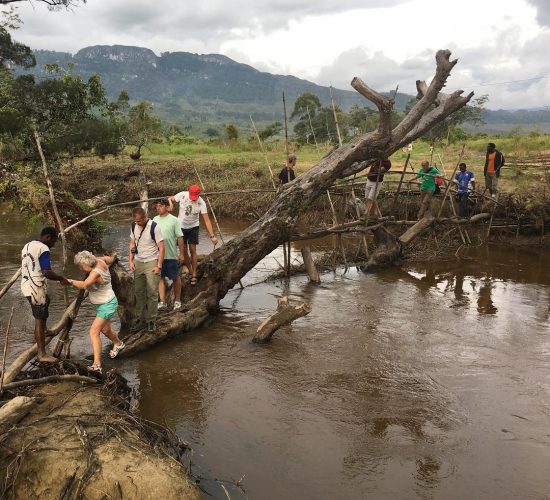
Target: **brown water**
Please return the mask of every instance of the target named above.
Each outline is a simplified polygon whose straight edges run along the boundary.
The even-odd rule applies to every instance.
[[[531,249],[515,250],[494,246],[469,250],[464,259],[412,265],[369,275],[355,271],[322,274],[323,285],[314,288],[301,277],[230,292],[222,303],[222,314],[209,326],[167,342],[140,356],[115,363],[138,391],[140,412],[146,417],[169,425],[193,446],[193,472],[203,477],[201,484],[213,498],[227,498],[216,480],[239,480],[244,474],[243,484],[249,499],[465,499],[550,499],[550,253]],[[275,308],[275,295],[287,289],[295,299],[312,301],[313,313],[277,333],[270,345],[258,346],[250,343],[257,324]],[[28,237],[20,215],[0,222],[0,282],[4,283],[18,266],[19,249]],[[32,321],[27,307],[14,288],[0,304],[3,326],[10,304],[18,305],[13,350],[30,344]],[[75,326],[77,355],[89,353],[85,332],[93,313],[87,307]],[[112,225],[104,246],[126,248],[127,225]],[[271,256],[243,280],[245,284],[258,281],[275,264]],[[240,498],[237,489],[223,482],[233,498]],[[52,285],[56,302],[61,303],[58,287]],[[228,235],[239,228],[228,224]]]

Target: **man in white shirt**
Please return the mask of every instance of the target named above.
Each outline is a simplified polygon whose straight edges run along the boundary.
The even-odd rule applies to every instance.
[[[155,222],[148,218],[143,208],[137,207],[132,210],[133,221],[130,234],[129,255],[129,266],[134,275],[134,291],[136,302],[136,313],[137,323],[134,330],[138,330],[147,326],[148,331],[154,332],[156,327],[155,323],[158,307],[158,293],[161,270],[163,265],[165,249],[161,229]]]
[[[214,233],[212,225],[207,212],[207,207],[205,202],[200,196],[201,188],[197,185],[190,185],[187,191],[180,192],[173,196],[169,197],[169,201],[179,203],[179,211],[178,218],[180,222],[183,234],[185,264],[189,270],[191,277],[191,286],[197,283],[196,271],[197,273],[197,246],[199,242],[199,215],[201,215],[214,247],[218,242]],[[174,207],[171,203],[170,210]]]
[[[49,313],[49,305],[50,301],[47,291],[47,279],[59,282],[64,285],[69,285],[68,280],[52,271],[51,267],[50,250],[58,240],[57,230],[53,227],[44,227],[41,232],[38,240],[33,240],[24,246],[21,253],[22,264],[21,273],[21,292],[29,301],[35,321],[34,334],[38,349],[38,360],[42,362],[54,362],[58,360],[54,357],[47,355],[45,347],[45,338],[46,324]]]

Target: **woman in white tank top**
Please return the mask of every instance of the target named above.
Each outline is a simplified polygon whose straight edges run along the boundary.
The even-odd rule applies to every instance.
[[[111,319],[117,311],[118,302],[111,285],[111,278],[108,266],[115,260],[109,256],[97,257],[87,251],[76,253],[74,261],[88,275],[84,281],[68,280],[73,287],[88,291],[90,302],[96,307],[96,316],[89,331],[93,352],[94,360],[89,369],[101,373],[101,352],[102,346],[100,333],[104,334],[113,342],[113,346],[109,354],[111,358],[115,358],[125,345],[111,327]]]

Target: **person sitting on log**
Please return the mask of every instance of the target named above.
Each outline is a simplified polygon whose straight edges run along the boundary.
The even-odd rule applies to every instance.
[[[379,207],[376,200],[379,193],[383,185],[384,174],[390,170],[391,166],[391,160],[387,159],[379,159],[371,166],[367,175],[367,180],[365,188],[366,207],[365,214],[366,216],[373,215],[378,217],[382,217]]]
[[[279,181],[279,185],[281,186],[294,180],[296,176],[294,169],[296,165],[297,157],[293,155],[289,155],[287,161],[287,166],[283,167],[281,171],[278,176]]]
[[[418,220],[422,219],[426,212],[428,212],[431,208],[431,203],[436,187],[436,178],[441,178],[440,171],[436,168],[430,165],[428,161],[423,161],[421,164],[422,167],[417,174],[415,178],[421,178],[422,179],[420,187],[420,209],[418,215]]]
[[[101,357],[102,344],[100,334],[102,333],[112,341],[113,345],[109,353],[110,358],[115,358],[125,345],[111,327],[111,319],[117,313],[118,301],[111,285],[111,277],[108,266],[114,262],[114,258],[110,256],[97,257],[88,251],[81,251],[75,255],[74,262],[83,271],[88,274],[84,280],[75,280],[69,279],[68,282],[75,288],[88,291],[90,302],[95,306],[96,316],[90,328],[89,333],[93,351],[93,363],[88,369],[102,374]]]
[[[181,225],[183,236],[185,264],[187,267],[191,276],[190,284],[194,286],[197,282],[197,246],[199,242],[199,215],[201,215],[213,245],[217,245],[218,241],[214,233],[213,227],[207,212],[207,205],[200,195],[201,189],[199,185],[191,185],[188,189],[168,198],[170,202],[175,202],[179,203],[179,209],[178,218]],[[173,209],[172,203],[169,210]]]
[[[156,204],[156,208],[158,215],[153,219],[160,227],[163,235],[165,248],[165,253],[159,286],[159,297],[158,310],[162,310],[167,308],[166,302],[167,288],[165,278],[173,281],[174,291],[174,303],[173,310],[177,310],[181,309],[181,299],[182,283],[180,273],[180,268],[184,263],[185,259],[184,254],[183,234],[178,218],[169,213],[170,201],[166,198],[162,198]]]
[[[34,335],[38,350],[38,362],[57,362],[56,358],[47,354],[45,344],[45,335],[47,319],[49,315],[49,309],[50,299],[47,293],[47,287],[46,280],[57,281],[64,285],[68,284],[66,278],[55,273],[51,268],[50,250],[54,247],[58,239],[58,233],[54,227],[48,226],[41,230],[39,238],[28,243],[23,248],[21,254],[21,289],[22,293],[30,303],[33,316],[35,318]]]
[[[459,163],[459,171],[456,175],[454,181],[457,185],[457,196],[459,208],[459,216],[463,218],[469,218],[469,213],[468,204],[470,189],[470,182],[475,191],[475,180],[473,172],[467,170],[465,163]]]

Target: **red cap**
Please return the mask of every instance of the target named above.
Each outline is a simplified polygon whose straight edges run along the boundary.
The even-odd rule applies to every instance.
[[[191,201],[195,201],[199,198],[201,190],[200,186],[196,185],[192,185],[188,187],[189,197]]]

